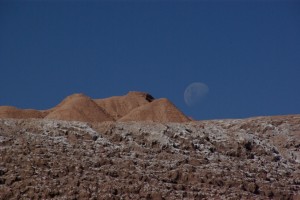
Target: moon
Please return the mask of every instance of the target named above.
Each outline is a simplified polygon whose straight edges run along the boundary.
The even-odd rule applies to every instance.
[[[184,100],[187,106],[193,106],[200,102],[206,95],[208,93],[209,89],[207,85],[203,83],[199,82],[194,82],[187,86],[184,92]]]

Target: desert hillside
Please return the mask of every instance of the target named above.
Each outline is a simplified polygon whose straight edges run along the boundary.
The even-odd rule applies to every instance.
[[[176,106],[166,99],[155,99],[149,94],[142,92],[130,92],[123,96],[116,96],[103,99],[93,99],[83,94],[74,94],[67,97],[60,103],[56,106],[48,110],[44,111],[29,109],[20,109],[9,106],[0,106],[0,118],[8,118],[25,119],[40,118],[62,120],[72,121],[91,122],[120,121],[141,121],[164,122],[187,122],[191,120],[176,108]]]
[[[70,96],[69,96],[65,99],[58,105],[56,107],[52,108],[48,115],[45,116],[45,118],[50,119],[55,119],[73,121],[93,122],[112,121],[113,121],[113,118],[100,107],[90,98],[82,94],[75,94]]]
[[[154,199],[300,199],[300,115],[269,117],[260,117],[247,119],[225,120],[197,121],[182,123],[134,122],[109,121],[103,122],[87,122],[65,121],[54,119],[56,113],[66,113],[72,110],[72,115],[62,114],[70,120],[80,112],[80,118],[86,114],[81,107],[73,106],[87,103],[94,107],[95,103],[86,96],[79,95],[71,97],[58,106],[43,119],[0,119],[0,199]],[[97,109],[96,118],[111,119],[121,118],[126,119],[126,113],[131,113],[129,119],[135,119],[151,108],[147,107],[155,100],[146,102],[142,100],[134,103],[131,108],[118,108],[119,101],[115,97],[114,101],[96,101],[96,104],[105,104],[101,109]],[[164,104],[155,105],[152,107],[174,108],[168,101],[162,100]],[[107,116],[109,110],[114,110],[114,116]],[[33,112],[35,117],[41,114]],[[156,117],[157,113],[153,113],[151,117]]]

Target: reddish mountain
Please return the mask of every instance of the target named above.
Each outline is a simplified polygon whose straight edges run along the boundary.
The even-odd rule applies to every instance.
[[[144,121],[163,122],[186,122],[191,120],[187,117],[180,111],[168,100],[164,98],[161,99],[158,99],[148,104],[139,107],[133,110],[128,114],[119,120],[120,121]]]
[[[15,107],[9,106],[0,106],[0,118],[16,118],[20,119],[25,118],[43,118],[47,113],[43,111],[41,111],[30,109],[19,109]]]
[[[109,121],[113,121],[113,118],[100,107],[90,98],[82,94],[74,94],[70,96],[69,96],[65,99],[58,105],[52,109],[51,108],[51,112],[44,118],[52,119],[55,119],[71,121],[97,122]]]
[[[97,105],[101,107],[108,113],[116,120],[120,119],[121,118],[129,113],[134,109],[144,105],[148,104],[154,100],[154,98],[149,94],[142,92],[130,92],[126,95],[122,96],[116,96],[108,98],[102,99],[97,99],[93,100],[97,103]]]
[[[160,99],[156,100],[149,94],[142,92],[130,92],[126,95],[122,96],[118,96],[102,99],[92,99],[89,97],[82,94],[74,94],[66,98],[59,104],[53,108],[46,111],[30,110],[23,110],[8,106],[0,106],[0,118],[42,118],[63,120],[72,121],[94,122],[115,121],[143,121],[166,122],[185,122],[192,121],[180,111],[167,99]]]

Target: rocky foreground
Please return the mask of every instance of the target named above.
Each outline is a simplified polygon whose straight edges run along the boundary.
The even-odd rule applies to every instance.
[[[158,199],[300,199],[300,115],[292,116],[262,117],[239,120],[222,120],[179,123],[117,122],[90,123],[63,121],[47,119],[0,119],[0,199]]]

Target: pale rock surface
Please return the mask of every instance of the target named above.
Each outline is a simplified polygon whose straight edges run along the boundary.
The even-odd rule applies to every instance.
[[[262,117],[243,119],[200,121],[181,123],[129,122],[113,122],[91,123],[53,120],[51,119],[0,119],[0,199],[6,200],[11,199],[292,199],[296,200],[300,198],[300,115],[289,115],[291,116]]]

